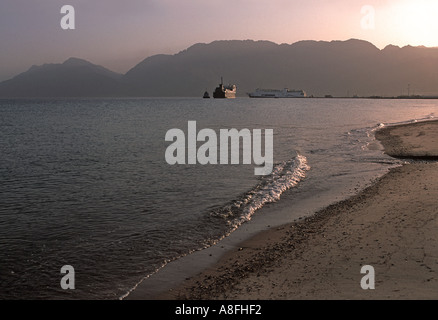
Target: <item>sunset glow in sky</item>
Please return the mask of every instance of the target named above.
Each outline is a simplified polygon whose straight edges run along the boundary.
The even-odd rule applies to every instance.
[[[369,41],[381,49],[390,44],[401,46],[410,45],[438,46],[438,0],[309,0],[305,1],[287,0],[235,0],[231,1],[189,0],[68,0],[1,0],[0,5],[0,80],[5,80],[28,69],[32,64],[60,63],[72,56],[85,59],[123,74],[146,57],[159,53],[174,54],[196,43],[207,43],[217,40],[267,40],[277,43],[292,43],[302,40],[344,40],[355,38]],[[75,7],[76,30],[63,30],[60,26],[61,15],[60,10],[65,3]],[[374,11],[363,11],[364,7]]]

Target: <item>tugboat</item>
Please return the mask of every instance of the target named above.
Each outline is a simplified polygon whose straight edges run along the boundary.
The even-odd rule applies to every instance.
[[[223,79],[221,76],[221,82],[218,87],[217,87],[213,93],[213,97],[216,98],[222,98],[222,99],[226,98],[230,99],[235,98],[237,89],[236,86],[237,85],[230,85],[224,86],[223,83]]]
[[[205,91],[203,97],[205,99],[209,99],[210,97],[208,91]]]

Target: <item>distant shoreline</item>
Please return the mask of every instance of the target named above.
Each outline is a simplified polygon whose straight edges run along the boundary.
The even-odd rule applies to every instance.
[[[425,99],[438,99],[438,95],[436,96],[387,96],[364,96],[352,97],[344,96],[336,97],[332,96],[318,97],[308,97],[311,98],[327,98],[346,99],[391,99],[406,100]]]
[[[49,99],[53,100],[60,99],[203,99],[202,97],[196,96],[69,96],[61,97],[53,96],[41,97],[37,96],[35,97],[0,97],[0,101],[3,100],[42,100]],[[341,96],[310,96],[303,98],[251,98],[247,96],[236,96],[237,99],[245,98],[252,99],[269,99],[288,99],[286,100],[295,99],[371,99],[394,100],[434,100],[438,99],[438,95],[436,96],[426,96],[396,97],[374,96],[355,97]],[[206,99],[209,100],[216,100],[214,99]]]

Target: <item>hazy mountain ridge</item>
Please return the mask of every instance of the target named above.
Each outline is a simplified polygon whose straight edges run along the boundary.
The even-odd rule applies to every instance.
[[[32,66],[28,71],[24,72],[9,80],[0,83],[0,96],[7,97],[77,97],[100,96],[116,96],[122,93],[120,83],[123,76],[100,66],[95,65],[85,60],[75,58],[71,58],[60,64],[45,64],[41,66]]]
[[[224,76],[224,82],[237,84],[239,97],[257,88],[281,88],[286,87],[305,90],[309,95],[322,96],[329,94],[336,96],[368,95],[395,96],[408,93],[408,86],[411,94],[438,94],[438,48],[415,47],[407,46],[402,48],[390,45],[381,50],[370,43],[362,40],[351,39],[346,41],[302,41],[292,44],[277,44],[267,41],[237,40],[217,41],[207,44],[196,44],[174,55],[157,55],[146,58],[123,75],[114,72],[81,59],[71,58],[61,64],[47,64],[40,66],[33,66],[27,71],[9,80],[0,83],[0,97],[64,97],[146,96],[201,96],[206,89],[211,93],[220,81],[220,77]]]

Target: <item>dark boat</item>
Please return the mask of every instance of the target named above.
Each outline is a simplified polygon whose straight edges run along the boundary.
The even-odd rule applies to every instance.
[[[203,97],[205,99],[209,99],[210,97],[208,92],[206,91],[205,90]]]
[[[236,86],[237,85],[230,85],[224,86],[222,76],[221,78],[221,82],[218,87],[217,87],[213,93],[213,97],[216,98],[222,98],[222,99],[226,98],[230,99],[231,98],[235,98],[237,89]]]

